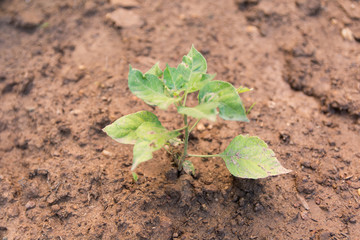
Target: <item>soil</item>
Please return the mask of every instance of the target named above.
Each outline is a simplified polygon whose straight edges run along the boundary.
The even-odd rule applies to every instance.
[[[356,0],[244,0],[202,1],[131,0],[124,1],[44,0],[0,0],[0,239],[260,239],[360,239],[360,16],[360,2]],[[197,171],[195,178],[177,171],[166,152],[158,151],[151,160],[138,167],[139,181],[134,183],[131,176],[132,146],[118,144],[100,131],[104,126],[124,115],[143,110],[153,111],[164,125],[172,130],[181,126],[181,119],[176,119],[176,108],[163,111],[149,106],[132,95],[127,86],[128,64],[143,71],[159,61],[175,66],[193,45],[205,55],[210,73],[218,73],[216,78],[255,89],[241,95],[246,108],[257,102],[249,116],[251,123],[227,121],[205,122],[191,134],[189,152],[201,154],[212,154],[222,152],[237,134],[257,135],[266,141],[285,167],[293,171],[289,174],[258,180],[236,179],[228,172],[222,159],[192,159]],[[196,96],[190,96],[190,101],[196,102]]]

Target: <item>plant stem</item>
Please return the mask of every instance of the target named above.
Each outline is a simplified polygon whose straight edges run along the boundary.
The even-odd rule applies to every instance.
[[[188,92],[185,92],[184,95],[184,100],[182,106],[184,106],[185,108],[186,104],[186,103]]]
[[[188,141],[189,135],[189,131],[187,119],[187,115],[185,113],[184,118],[184,125],[186,126],[185,128],[184,145],[184,150],[182,155],[179,161],[178,168],[180,172],[182,170],[182,166],[184,161],[187,156]]]
[[[189,135],[194,128],[199,122],[201,119],[198,119],[191,128],[190,127],[189,133]]]
[[[213,155],[199,155],[191,154],[187,154],[187,156],[192,157],[200,157],[204,158],[211,157],[219,157],[220,155],[219,154]]]
[[[178,129],[174,130],[175,131],[179,131],[183,130],[187,127],[189,126],[185,126],[183,127],[182,127]]]

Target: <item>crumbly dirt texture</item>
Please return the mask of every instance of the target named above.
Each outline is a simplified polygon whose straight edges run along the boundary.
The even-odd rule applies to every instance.
[[[254,239],[259,240],[282,239],[360,239],[360,2],[356,0],[202,0],[198,1],[136,0],[88,0],[0,0],[0,239],[227,239]],[[195,177],[177,172],[169,155],[162,151],[155,152],[153,159],[138,166],[139,181],[134,183],[131,176],[132,146],[118,144],[103,133],[101,129],[121,116],[143,110],[153,111],[169,130],[181,127],[182,122],[173,107],[165,111],[151,107],[132,95],[127,86],[129,64],[143,72],[160,60],[160,66],[176,66],[183,55],[187,54],[192,44],[204,55],[208,62],[209,73],[217,73],[217,79],[255,89],[241,95],[246,108],[257,102],[249,115],[250,123],[219,120],[215,123],[204,121],[190,136],[189,153],[214,154],[222,152],[233,138],[240,134],[256,135],[265,140],[285,167],[293,171],[289,174],[258,180],[236,179],[228,172],[221,158],[203,159],[191,158],[197,170]],[[188,97],[190,104],[196,101],[196,95]]]

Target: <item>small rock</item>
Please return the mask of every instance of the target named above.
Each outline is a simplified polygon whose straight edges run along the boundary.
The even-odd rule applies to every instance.
[[[133,28],[140,27],[144,25],[144,20],[138,15],[132,11],[123,9],[120,8],[110,13],[106,14],[106,19],[110,21],[112,23],[117,27],[122,28]]]
[[[354,41],[354,37],[352,31],[348,28],[344,28],[341,30],[341,34],[344,39],[344,40],[353,41]]]
[[[204,125],[205,124],[199,123],[197,126],[197,130],[202,131],[204,131],[206,129]]]
[[[301,166],[305,168],[308,168],[312,170],[316,170],[317,169],[317,165],[316,167],[315,163],[308,161],[305,160],[301,162]]]
[[[107,157],[112,157],[113,155],[113,153],[109,151],[105,150],[103,150],[102,152],[102,156],[103,155]]]
[[[55,213],[59,211],[61,209],[59,205],[58,204],[54,204],[56,205],[51,206],[51,210]]]
[[[360,189],[359,187],[358,192],[357,190],[359,197],[360,195]]]
[[[37,27],[42,23],[44,16],[40,9],[35,8],[28,11],[24,11],[20,12],[16,19],[16,25],[19,27],[27,29],[33,29]]]
[[[298,192],[301,193],[310,194],[315,191],[315,186],[313,182],[307,177],[306,176],[302,177],[303,176],[298,176],[296,179],[296,187]]]
[[[306,211],[302,211],[300,214],[301,218],[304,220],[305,220],[309,219],[308,212]]]
[[[260,203],[256,203],[254,207],[254,211],[257,212],[259,212],[263,210],[264,208]]]
[[[34,201],[28,201],[25,206],[25,209],[28,210],[35,208],[36,204]]]
[[[13,206],[13,207],[9,209],[8,216],[10,218],[15,218],[19,216],[20,212],[18,207],[17,206]]]
[[[75,116],[81,115],[83,113],[81,109],[73,109],[75,110],[71,110],[70,113]]]
[[[132,8],[139,7],[139,3],[137,1],[133,0],[110,0],[110,3],[113,5],[119,6],[125,8]]]

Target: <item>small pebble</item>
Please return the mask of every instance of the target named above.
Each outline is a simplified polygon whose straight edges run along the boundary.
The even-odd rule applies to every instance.
[[[254,207],[254,211],[257,212],[259,212],[263,210],[264,208],[260,203],[256,203]]]
[[[13,207],[9,209],[8,213],[8,217],[11,218],[15,218],[19,216],[20,212],[18,208],[19,207],[14,206]]]
[[[102,151],[102,155],[103,155],[107,157],[112,157],[113,155],[113,153],[106,150],[104,150]]]
[[[359,197],[360,195],[360,189],[359,187],[358,192],[357,190]]]
[[[83,65],[79,65],[78,68],[78,70],[82,71],[86,70],[86,67]]]
[[[28,210],[35,208],[36,204],[34,201],[28,201],[25,206],[25,209]]]
[[[354,37],[352,31],[348,28],[344,28],[341,30],[341,34],[344,39],[344,40],[353,41],[354,41]]]
[[[72,110],[69,112],[75,116],[81,115],[82,114],[82,110],[78,109],[73,109],[75,110]]]
[[[56,205],[51,206],[51,210],[56,213],[57,212],[61,209],[59,205],[55,204]]]
[[[304,220],[305,220],[309,219],[308,215],[306,211],[302,211],[300,214],[301,218]]]
[[[205,129],[205,128],[204,124],[200,123],[197,125],[197,130],[202,131],[206,130]]]

